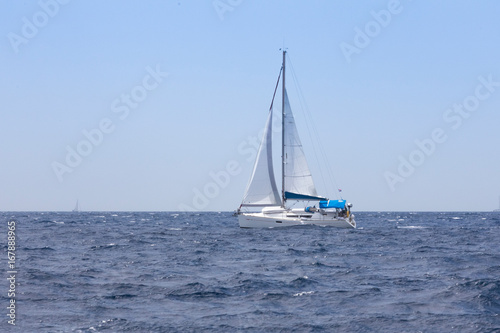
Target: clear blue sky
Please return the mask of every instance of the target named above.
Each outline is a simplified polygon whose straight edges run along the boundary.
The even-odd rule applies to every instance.
[[[201,210],[233,210],[239,206],[253,165],[251,143],[263,127],[281,61],[280,47],[286,46],[302,91],[329,159],[336,182],[356,210],[428,210],[490,210],[497,208],[500,191],[500,39],[500,4],[496,1],[264,1],[260,0],[176,1],[69,1],[44,0],[0,2],[0,54],[2,102],[0,128],[0,210],[71,210],[78,198],[84,210],[175,210],[190,208]],[[313,151],[293,88],[289,93],[303,143],[319,191],[335,195],[336,189],[323,187]],[[70,149],[87,155],[68,160]]]

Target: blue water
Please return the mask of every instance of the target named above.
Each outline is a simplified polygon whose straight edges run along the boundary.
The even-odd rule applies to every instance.
[[[17,318],[15,330],[7,322],[7,280],[2,279],[0,331],[37,332],[402,332],[500,332],[500,213],[356,213],[358,229],[352,230],[310,226],[279,229],[240,229],[232,213],[122,213],[0,213],[0,229],[6,239],[8,221],[13,217],[17,222]],[[7,247],[4,245],[3,270],[7,276]]]

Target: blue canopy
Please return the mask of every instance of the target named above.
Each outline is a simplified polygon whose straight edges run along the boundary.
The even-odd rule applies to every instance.
[[[323,200],[325,201],[320,201],[319,206],[324,209],[329,208],[338,208],[343,209],[345,208],[346,200]]]

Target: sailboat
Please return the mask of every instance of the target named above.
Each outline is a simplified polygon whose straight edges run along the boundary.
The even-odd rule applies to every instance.
[[[492,210],[495,212],[500,212],[500,196],[499,198],[499,208],[497,209]]]
[[[332,200],[318,195],[312,178],[298,133],[286,90],[285,81],[286,50],[283,50],[283,58],[282,65],[274,93],[265,128],[252,173],[241,204],[236,211],[240,228],[270,228],[303,225],[309,225],[330,226],[344,228],[356,228],[354,216],[351,212],[352,204],[348,203],[344,199]],[[281,77],[282,87],[282,115],[281,140],[282,188],[280,194],[277,187],[273,168],[272,153],[272,130],[273,104]],[[292,208],[288,205],[290,201],[314,202],[314,206],[306,206],[302,208]],[[256,209],[261,209],[261,212],[251,212]]]
[[[79,212],[79,203],[77,199],[75,207],[72,211],[73,212]]]

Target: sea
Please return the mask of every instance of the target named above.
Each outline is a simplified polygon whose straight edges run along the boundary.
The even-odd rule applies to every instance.
[[[228,212],[1,212],[0,231],[3,235],[2,271],[0,332],[396,332],[500,332],[500,212],[355,212],[358,229],[340,229],[329,227],[309,226],[269,229],[239,229],[237,218]],[[10,251],[8,245],[8,228],[14,220],[15,228]],[[13,323],[10,305],[13,299],[15,306]]]

